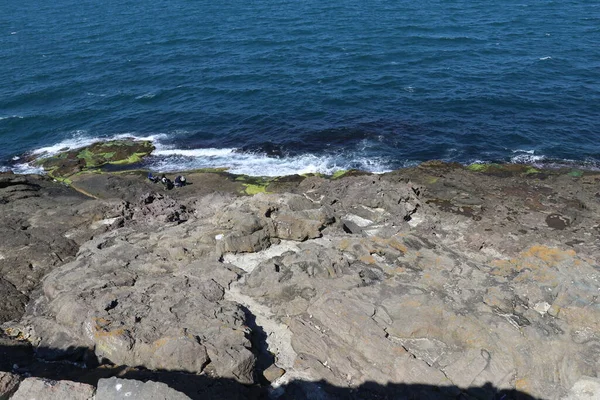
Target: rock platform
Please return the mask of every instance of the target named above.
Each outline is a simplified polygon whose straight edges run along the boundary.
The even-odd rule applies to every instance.
[[[0,294],[0,321],[4,334],[0,341],[0,370],[13,398],[72,387],[72,395],[115,399],[121,387],[139,394],[159,392],[174,398],[270,398],[327,399],[358,398],[572,399],[600,395],[597,382],[600,371],[600,173],[568,170],[542,170],[520,165],[463,166],[433,162],[377,176],[352,170],[339,177],[298,176],[263,179],[231,175],[222,171],[186,171],[189,186],[168,190],[147,180],[145,170],[74,174],[67,185],[44,176],[0,174]]]

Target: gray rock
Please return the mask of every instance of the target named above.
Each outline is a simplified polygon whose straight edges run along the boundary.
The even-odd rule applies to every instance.
[[[123,201],[96,201],[44,176],[24,175],[15,175],[8,173],[0,173],[0,218],[3,222],[0,227],[0,297],[7,300],[0,307],[0,323],[21,316],[28,296],[44,276],[54,268],[74,259],[80,244],[85,242],[95,235],[117,227],[113,225],[93,225],[97,221],[120,215]]]
[[[87,384],[68,381],[57,381],[40,378],[27,378],[21,382],[18,389],[11,399],[16,400],[47,399],[82,400],[90,400],[94,398],[94,394],[96,390],[93,386]]]
[[[136,400],[189,400],[189,397],[171,388],[164,383],[151,381],[143,382],[135,380],[123,379],[113,377],[108,379],[99,379],[95,400],[115,400],[119,399]]]
[[[6,400],[10,398],[13,393],[15,393],[20,383],[22,378],[18,375],[8,372],[4,372],[0,371],[0,400]]]
[[[187,208],[182,204],[171,197],[155,193],[146,193],[141,196],[132,210],[131,215],[126,218],[139,223],[143,223],[147,225],[154,225],[168,223],[180,223],[185,221],[189,218]]]
[[[566,396],[560,398],[563,400],[591,400],[600,398],[600,379],[594,377],[590,377],[584,376],[579,379],[573,386],[569,391]]]
[[[358,224],[351,220],[342,220],[343,228],[347,233],[349,233],[361,235],[363,234],[363,228],[358,225]]]
[[[38,356],[50,360],[68,359],[74,361],[84,361],[91,353],[101,362],[109,362],[119,365],[142,366],[151,369],[200,373],[208,366],[220,375],[237,379],[245,383],[253,383],[254,363],[244,313],[238,305],[223,299],[224,287],[239,276],[222,264],[207,261],[188,264],[187,259],[173,260],[167,256],[157,263],[156,254],[169,254],[165,251],[196,227],[190,225],[168,225],[162,230],[143,233],[137,228],[124,228],[101,235],[81,247],[77,260],[55,270],[46,277],[43,284],[43,294],[20,324],[13,324],[6,329],[12,336],[26,338],[36,346]],[[153,248],[153,252],[147,252],[148,245]],[[185,246],[193,247],[193,242]]]
[[[28,298],[16,289],[14,285],[2,278],[0,278],[0,298],[3,299],[0,305],[0,324],[7,321],[20,318],[24,311]]]
[[[225,253],[245,253],[256,252],[268,248],[271,244],[270,237],[266,230],[260,230],[247,235],[243,235],[238,232],[235,232],[227,235],[217,243],[217,254],[221,255]]]
[[[209,344],[207,344],[207,351],[211,362],[207,368],[221,377],[234,379],[239,382],[245,384],[250,384],[254,383],[254,373],[256,361],[256,357],[249,348],[237,346],[232,348],[228,342],[231,342],[231,338],[224,335],[215,339]]]
[[[324,227],[328,220],[322,215],[315,215],[310,217],[323,217],[318,220],[305,218],[303,214],[285,213],[279,213],[272,218],[273,235],[279,239],[303,241],[309,239],[316,238],[321,236],[320,232]]]
[[[64,246],[68,258],[53,262],[36,250],[49,267],[29,278],[23,273],[4,278],[22,292],[44,275],[39,292],[34,293],[23,319],[3,325],[12,336],[30,341],[45,359],[75,359],[93,355],[97,360],[161,370],[181,370],[253,384],[256,356],[266,343],[278,366],[285,370],[278,391],[293,397],[297,386],[308,396],[312,390],[326,398],[326,389],[317,389],[319,380],[347,391],[370,382],[385,388],[396,383],[449,387],[448,396],[457,396],[459,389],[472,396],[489,397],[489,383],[499,389],[515,390],[540,398],[557,398],[566,394],[583,376],[599,376],[600,311],[598,297],[600,241],[597,234],[600,203],[596,194],[600,175],[587,174],[580,178],[544,171],[544,179],[519,165],[494,173],[475,174],[457,165],[429,163],[418,167],[381,175],[352,176],[334,181],[313,176],[286,187],[293,192],[238,198],[228,193],[185,199],[180,190],[176,201],[166,197],[101,204],[114,210],[94,214],[87,208],[56,231],[71,235],[72,243],[57,239],[56,247]],[[5,193],[16,208],[5,219],[22,232],[39,227],[41,248],[54,246],[42,240],[56,222],[42,212],[25,219],[16,212],[22,200],[31,210],[35,190],[26,190],[18,179]],[[11,231],[13,244],[25,246],[26,234]],[[556,222],[555,215],[569,219],[557,229]],[[212,173],[211,182],[220,184],[223,177]],[[176,212],[185,218],[170,218]]]
[[[285,374],[285,370],[276,366],[274,363],[267,368],[263,371],[263,375],[265,379],[269,382],[273,382]]]
[[[181,371],[196,373],[203,370],[204,366],[209,362],[205,347],[200,344],[196,337],[179,337],[173,338],[163,337],[151,345],[156,348],[148,365],[152,369],[158,370]]]

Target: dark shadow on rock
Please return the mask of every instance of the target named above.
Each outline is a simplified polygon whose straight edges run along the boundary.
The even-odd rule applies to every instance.
[[[246,324],[252,329],[251,338],[252,346],[257,357],[255,370],[256,374],[255,381],[263,385],[268,385],[269,383],[266,379],[263,374],[266,369],[273,364],[275,360],[273,355],[268,350],[267,335],[261,326],[257,325],[255,316],[246,306],[241,306],[242,309],[246,317]]]
[[[0,371],[14,372],[22,375],[57,380],[68,380],[97,386],[99,380],[115,376],[119,378],[161,382],[193,399],[211,400],[216,399],[231,399],[236,400],[257,399],[340,400],[344,399],[359,400],[390,400],[394,399],[419,400],[449,399],[462,400],[480,399],[501,400],[539,400],[518,390],[499,389],[488,383],[480,387],[460,388],[455,386],[439,387],[429,385],[392,383],[384,385],[373,382],[367,382],[355,388],[337,387],[325,381],[314,382],[295,380],[274,390],[264,382],[253,385],[244,385],[232,379],[213,377],[207,374],[198,375],[174,371],[152,371],[137,367],[103,365],[93,368],[85,368],[80,363],[49,362],[36,359],[35,354],[40,352],[38,348],[35,352],[29,343],[12,340],[0,334]],[[58,349],[42,349],[47,353],[57,353]],[[70,355],[73,349],[69,349]]]

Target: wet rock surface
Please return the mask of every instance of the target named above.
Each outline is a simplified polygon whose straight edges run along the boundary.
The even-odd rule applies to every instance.
[[[154,373],[176,374],[160,380],[192,399],[235,393],[238,398],[392,398],[399,394],[424,398],[495,398],[575,398],[593,386],[600,370],[599,244],[600,174],[573,174],[514,166],[475,168],[433,162],[383,175],[352,174],[333,180],[315,176],[278,179],[264,185],[266,192],[247,197],[242,181],[219,173],[188,173],[190,186],[163,192],[139,173],[79,175],[77,185],[101,199],[93,199],[39,177],[1,176],[0,181],[6,245],[0,248],[2,273],[0,289],[11,296],[0,309],[5,333],[31,348],[38,360],[87,364],[89,371],[105,371],[103,377],[127,373],[139,390],[145,390],[140,382],[156,380]],[[132,190],[107,189],[116,178]],[[209,380],[227,382],[222,392]],[[32,369],[20,361],[19,374]],[[88,372],[87,382],[102,387]]]
[[[107,164],[133,164],[139,162],[144,157],[150,154],[154,149],[153,143],[146,141],[137,141],[133,139],[124,139],[105,142],[100,142],[94,143],[86,147],[63,152],[50,156],[41,155],[35,162],[43,168],[51,176],[56,179],[69,181],[72,176],[78,173],[94,170]]]

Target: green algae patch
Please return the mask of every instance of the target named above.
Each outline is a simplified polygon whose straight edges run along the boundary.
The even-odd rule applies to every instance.
[[[490,168],[491,166],[498,165],[496,164],[486,164],[478,163],[474,163],[467,166],[468,171],[469,170],[475,172],[487,172]]]
[[[241,184],[244,188],[241,192],[242,194],[253,195],[260,193],[269,193],[267,190],[268,186],[278,178],[264,177],[259,177],[244,175],[233,175],[229,178]]]
[[[331,175],[331,179],[338,179],[347,174],[348,172],[348,170],[338,170],[333,174]]]
[[[106,142],[98,142],[84,148],[66,151],[50,157],[41,158],[36,161],[36,164],[44,168],[48,175],[59,181],[69,182],[68,178],[76,174],[86,171],[94,170],[108,164],[119,165],[126,165],[138,163],[146,156],[150,154],[155,148],[150,141],[137,141],[125,139]]]
[[[242,184],[245,188],[244,192],[249,195],[254,195],[260,193],[267,193],[266,188],[267,185],[246,184]]]
[[[447,170],[460,169],[464,167],[460,164],[455,162],[447,162],[439,160],[430,160],[424,162],[418,165],[420,166],[417,167],[428,169],[436,169]]]
[[[69,178],[62,177],[58,176],[54,177],[53,175],[53,179],[56,181],[64,184],[70,186],[72,185],[72,180]]]
[[[543,175],[542,171],[529,165],[521,164],[514,164],[508,163],[504,164],[492,163],[475,163],[464,167],[471,172],[480,173],[501,177],[520,176],[531,176],[535,177]]]
[[[300,174],[300,176],[306,178],[310,177],[314,177],[325,178],[326,176],[325,174],[317,172],[313,172],[315,173],[306,173]]]
[[[329,176],[330,181],[331,180],[335,180],[347,177],[362,176],[367,175],[371,175],[371,173],[355,169],[351,169],[349,170],[342,170],[336,171],[333,175]]]
[[[571,170],[567,175],[574,177],[580,177],[584,175],[583,171],[577,170]]]
[[[541,171],[533,167],[529,167],[525,170],[524,174],[527,175],[537,174],[541,173]]]
[[[238,193],[249,195],[253,195],[259,193],[270,193],[267,189],[269,185],[277,181],[280,177],[264,177],[258,176],[240,175],[232,174],[225,172],[220,173],[230,181],[239,184],[243,187]]]
[[[135,164],[141,162],[143,158],[149,154],[150,153],[137,152],[124,159],[113,161],[111,161],[107,162],[110,164],[119,165],[124,165]]]

